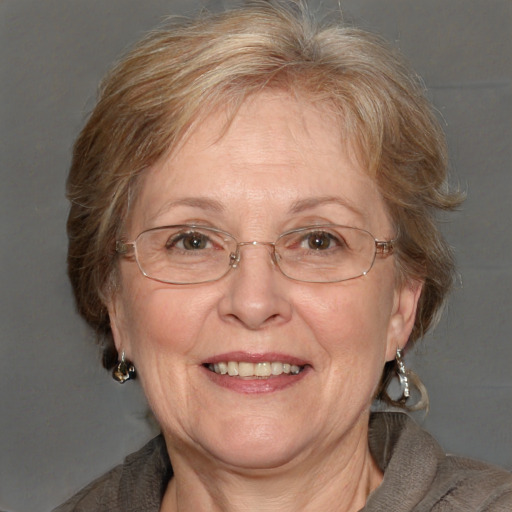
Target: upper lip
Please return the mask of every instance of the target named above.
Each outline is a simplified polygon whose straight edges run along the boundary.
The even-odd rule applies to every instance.
[[[231,352],[218,354],[209,358],[202,363],[205,364],[215,364],[221,362],[227,362],[231,361],[240,362],[251,362],[255,363],[262,362],[278,362],[287,363],[299,366],[304,366],[308,364],[308,361],[298,357],[283,353],[272,352],[258,353],[239,351],[235,351]]]

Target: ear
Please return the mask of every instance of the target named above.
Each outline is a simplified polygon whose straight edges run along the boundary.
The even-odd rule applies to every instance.
[[[409,281],[397,287],[394,293],[394,302],[391,317],[388,326],[387,341],[386,360],[390,361],[394,359],[398,348],[403,349],[407,343],[415,322],[417,307],[423,286],[423,282],[417,281]]]

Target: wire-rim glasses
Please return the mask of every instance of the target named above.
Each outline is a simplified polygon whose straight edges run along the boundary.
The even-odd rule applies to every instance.
[[[273,264],[287,277],[298,282],[325,283],[345,281],[365,275],[371,270],[377,256],[387,257],[393,253],[395,240],[378,240],[366,230],[354,227],[332,224],[313,225],[287,231],[279,236],[275,242],[238,242],[234,236],[217,228],[190,224],[184,224],[152,228],[141,232],[133,242],[116,241],[116,252],[127,257],[132,253],[143,276],[165,283],[181,285],[206,283],[218,280],[240,264],[242,256],[241,248],[245,246],[268,246]]]

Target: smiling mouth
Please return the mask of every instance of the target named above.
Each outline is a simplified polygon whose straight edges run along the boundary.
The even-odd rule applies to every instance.
[[[204,365],[207,369],[217,374],[231,377],[235,377],[249,379],[264,379],[281,375],[297,375],[303,371],[306,365],[302,366],[276,361],[261,362],[227,361],[226,362],[210,363]]]

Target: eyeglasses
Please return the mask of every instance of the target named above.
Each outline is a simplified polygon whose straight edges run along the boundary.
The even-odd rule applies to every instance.
[[[270,248],[272,261],[286,277],[298,281],[316,283],[338,282],[352,279],[368,274],[378,256],[386,257],[393,253],[394,240],[386,241],[377,240],[366,230],[340,225],[327,224],[303,227],[282,233],[275,242],[238,242],[231,234],[215,228],[196,225],[175,225],[154,228],[141,232],[133,242],[116,241],[116,253],[127,256],[133,253],[142,275],[154,280],[171,284],[196,284],[216,281],[238,266],[241,260],[241,248],[245,246],[266,246]]]

